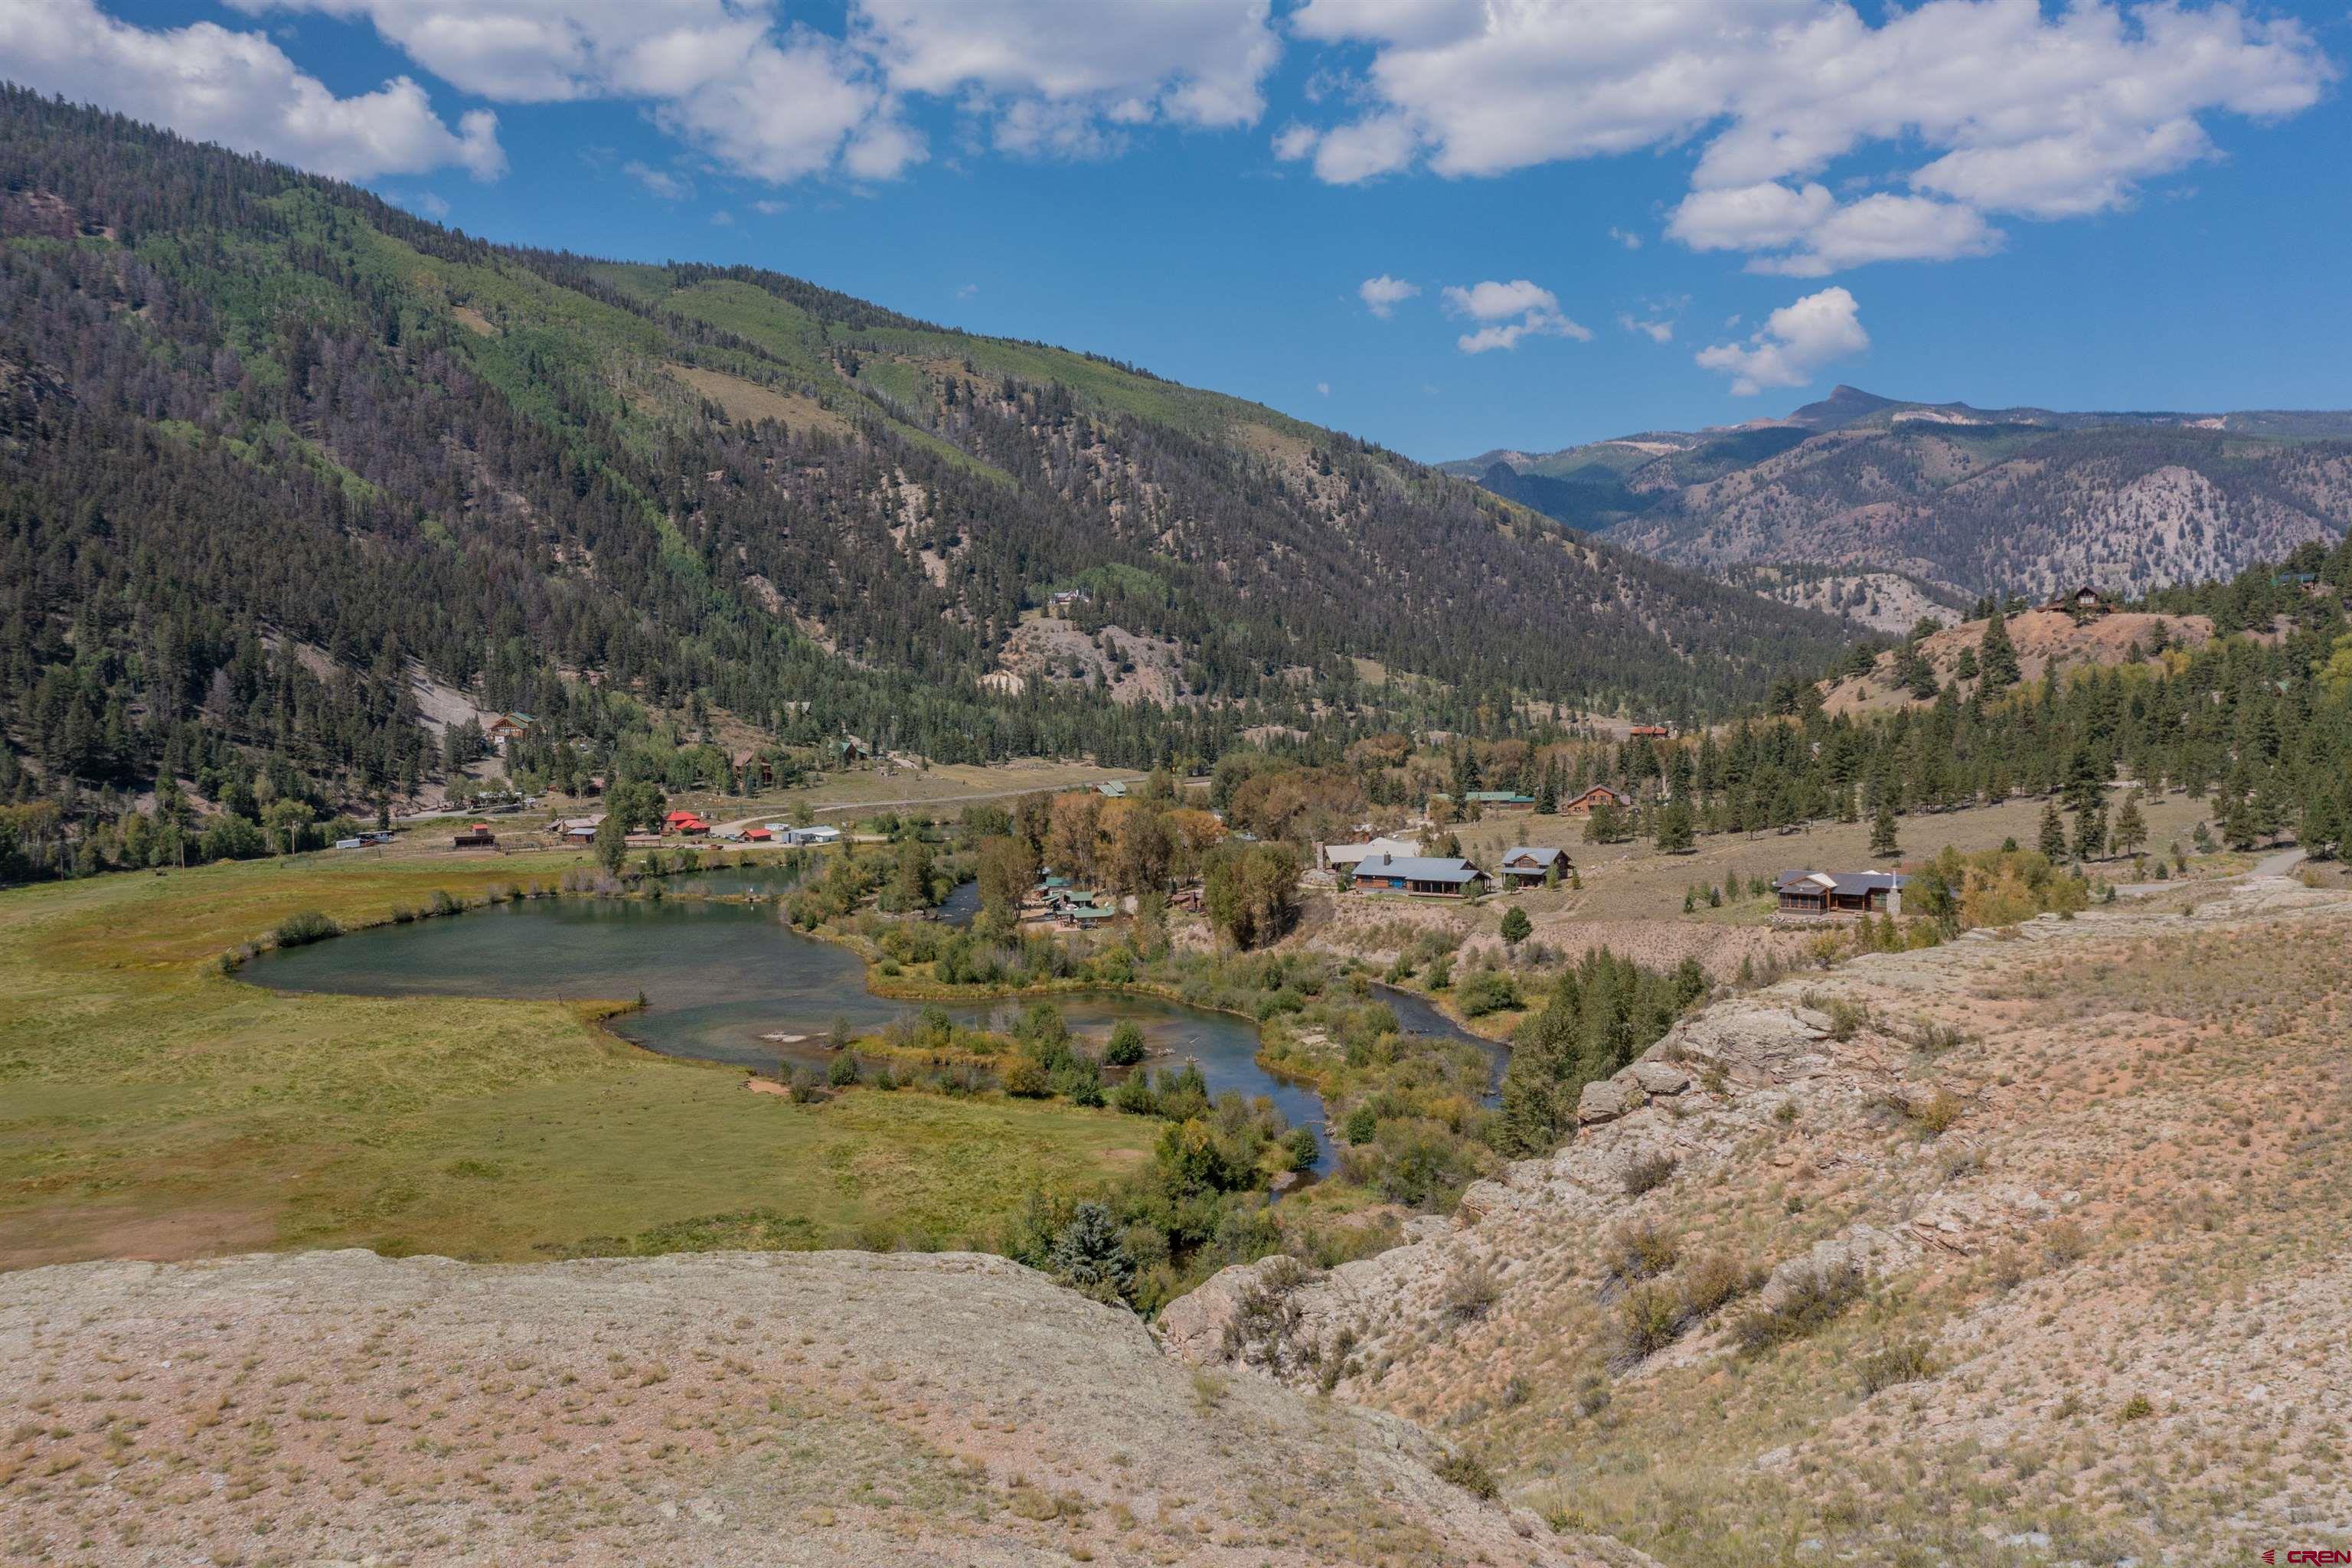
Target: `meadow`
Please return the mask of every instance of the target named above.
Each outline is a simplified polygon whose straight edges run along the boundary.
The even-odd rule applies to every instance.
[[[372,859],[317,856],[105,877],[0,892],[0,1269],[103,1257],[173,1258],[286,1247],[348,1247],[496,1260],[710,1245],[936,1247],[982,1239],[1036,1187],[1085,1188],[1140,1161],[1158,1128],[1145,1120],[1076,1107],[857,1090],[817,1106],[743,1092],[741,1069],[653,1056],[599,1026],[627,997],[599,1003],[297,995],[263,990],[223,972],[220,956],[308,910],[355,928],[430,902],[436,890],[478,901],[496,888],[555,879],[586,857],[562,851],[477,858],[407,852]]]

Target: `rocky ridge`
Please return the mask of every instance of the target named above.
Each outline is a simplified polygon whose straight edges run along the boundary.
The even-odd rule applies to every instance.
[[[1576,1139],[1466,1191],[1454,1217],[1413,1221],[1402,1247],[1320,1274],[1282,1258],[1227,1270],[1164,1313],[1160,1332],[1175,1353],[1421,1419],[1486,1458],[1513,1498],[1569,1524],[1617,1533],[1670,1563],[1773,1563],[1805,1542],[1855,1560],[1985,1563],[2206,1560],[2287,1540],[2341,1543],[2351,1500],[2337,1447],[2352,1410],[2352,1297],[2327,1293],[2352,1276],[2352,1184],[2343,1174],[2352,898],[2259,878],[2219,898],[2189,892],[1850,964],[1716,1004],[1582,1097]]]

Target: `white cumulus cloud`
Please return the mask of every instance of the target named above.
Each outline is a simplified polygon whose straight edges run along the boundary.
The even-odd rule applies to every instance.
[[[1529,336],[1558,336],[1590,342],[1591,331],[1560,312],[1557,297],[1549,290],[1524,279],[1507,281],[1485,280],[1468,287],[1448,286],[1441,293],[1448,310],[1487,324],[1456,338],[1459,351],[1472,354],[1515,348]]]
[[[299,68],[264,35],[201,22],[172,29],[145,29],[106,16],[89,0],[0,0],[0,73],[28,87],[126,111],[195,138],[286,160],[321,174],[354,179],[457,166],[489,180],[506,170],[494,113],[477,110],[460,116],[454,130],[436,113],[424,89],[409,77],[394,78],[373,91],[343,98]]]
[[[1286,134],[1284,149],[1334,183],[1352,183],[1420,165],[1449,176],[1491,175],[1545,163],[1698,142],[1691,188],[1667,231],[1688,246],[1763,253],[1765,269],[1809,276],[1879,260],[1981,255],[2000,244],[1990,214],[2051,219],[2102,211],[2129,201],[2139,184],[2214,154],[2207,121],[2226,113],[2270,120],[2308,108],[2339,72],[2304,25],[2218,0],[2082,0],[2053,8],[2037,0],[1940,0],[1864,10],[1843,0],[1306,0],[1289,25],[1302,40],[1370,51],[1352,117]],[[1894,179],[1910,189],[1840,204],[1815,175],[1871,147],[1908,164]]]
[[[1507,282],[1485,280],[1467,288],[1449,286],[1442,293],[1447,308],[1482,321],[1492,321],[1535,310],[1558,311],[1558,300],[1551,291],[1524,279]]]
[[[1422,293],[1419,285],[1384,274],[1365,279],[1360,286],[1358,291],[1360,298],[1372,315],[1381,319],[1391,318],[1397,304]]]
[[[1753,395],[1764,388],[1806,385],[1828,362],[1867,350],[1870,341],[1860,322],[1857,301],[1845,288],[1832,286],[1771,312],[1763,327],[1743,342],[1718,344],[1700,351],[1695,357],[1698,366],[1731,374],[1733,395]]]
[[[306,10],[368,25],[422,68],[467,91],[508,103],[610,99],[645,102],[658,123],[732,171],[776,183],[834,171],[859,178],[889,179],[929,155],[924,139],[905,116],[912,95],[954,103],[1000,151],[1026,155],[1095,156],[1118,151],[1130,129],[1152,123],[1223,129],[1256,123],[1265,110],[1261,85],[1282,51],[1265,0],[850,0],[840,37],[806,26],[781,0],[226,0],[250,14]]]
[[[736,172],[775,182],[840,169],[860,177],[889,178],[925,155],[921,141],[898,120],[897,104],[867,58],[843,41],[783,23],[771,0],[228,0],[249,15],[307,11],[369,26],[421,68],[457,88],[496,101],[519,103],[613,99],[646,102],[657,124]]]
[[[998,148],[1014,153],[1092,155],[1118,149],[1121,128],[1164,122],[1182,127],[1232,128],[1255,124],[1265,111],[1261,85],[1281,54],[1281,41],[1271,25],[1267,0],[858,0],[852,7],[852,36],[877,62],[893,91],[953,99],[989,125]]]

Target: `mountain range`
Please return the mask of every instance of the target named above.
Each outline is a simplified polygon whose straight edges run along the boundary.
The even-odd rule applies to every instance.
[[[811,743],[848,731],[950,761],[1086,752],[1129,764],[1211,756],[1251,726],[1313,721],[1333,733],[1394,721],[1475,730],[1529,701],[1696,716],[1757,699],[1779,671],[1834,651],[1840,626],[1572,532],[1540,513],[1356,438],[1087,353],[955,331],[806,281],[755,268],[616,261],[499,246],[429,223],[352,186],[11,89],[0,97],[0,795],[75,780],[134,787],[238,750],[371,795],[434,770],[420,690],[536,715],[541,731],[606,752],[645,733]]]
[[[2120,594],[2229,575],[2310,541],[2336,539],[2352,524],[2352,411],[2069,412],[2026,406],[1987,409],[1893,399],[1845,385],[1781,418],[1698,431],[1652,431],[1541,453],[1498,449],[1440,467],[1568,523],[1661,560],[1714,573],[1756,565],[1892,573],[1909,578],[1928,596],[2014,591],[2034,594],[2085,583]]]

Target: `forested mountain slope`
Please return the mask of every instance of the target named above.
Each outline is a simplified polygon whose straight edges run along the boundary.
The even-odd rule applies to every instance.
[[[0,674],[6,795],[81,782],[129,789],[266,752],[309,787],[349,798],[408,788],[435,767],[415,697],[422,677],[607,752],[634,733],[730,725],[794,742],[854,732],[949,760],[1087,751],[1122,763],[1210,756],[1248,725],[1385,708],[1458,729],[1492,723],[1527,699],[1699,714],[1756,698],[1776,668],[1823,656],[1834,625],[1587,542],[1528,510],[1352,438],[1090,356],[947,331],[793,279],[741,268],[628,265],[497,247],[415,218],[356,189],[8,89],[0,109]]]
[[[2253,561],[2279,559],[2299,543],[2339,538],[2352,523],[2352,414],[2336,412],[2072,413],[2029,407],[1991,410],[1896,401],[1845,386],[1781,419],[1728,430],[1655,433],[1544,454],[1495,453],[1445,467],[1580,527],[1610,529],[1610,541],[1678,563],[1717,572],[1738,563],[1835,565],[1897,571],[1968,591],[2039,593],[2087,582],[2120,594],[2231,575]]]

